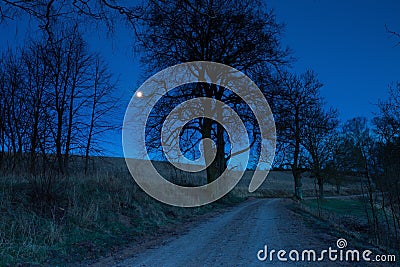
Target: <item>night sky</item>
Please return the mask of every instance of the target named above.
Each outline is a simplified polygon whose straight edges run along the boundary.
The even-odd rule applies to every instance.
[[[282,21],[286,24],[285,43],[294,50],[294,55],[298,59],[295,65],[295,70],[302,73],[307,67],[315,70],[324,86],[321,91],[328,104],[335,107],[339,110],[341,119],[345,120],[357,116],[373,117],[372,113],[377,111],[375,104],[381,99],[386,98],[389,83],[400,80],[400,46],[394,47],[399,41],[386,32],[385,23],[390,29],[400,32],[400,1],[379,1],[375,0],[359,1],[329,1],[307,0],[300,1],[274,0],[269,3],[275,10],[278,21]]]
[[[400,1],[328,1],[306,0],[299,1],[281,0],[273,0],[268,2],[269,7],[274,8],[278,22],[283,22],[286,26],[282,42],[292,49],[297,60],[294,64],[294,70],[299,73],[309,68],[314,70],[324,85],[321,91],[328,105],[339,109],[341,121],[357,116],[372,118],[377,110],[375,105],[379,99],[386,99],[388,86],[391,82],[400,81],[400,46],[395,46],[400,40],[397,40],[386,31],[385,24],[392,30],[400,32]],[[138,56],[133,53],[134,41],[133,35],[127,27],[119,26],[112,36],[108,36],[101,28],[89,31],[85,34],[91,48],[101,53],[115,75],[119,80],[119,95],[123,102],[121,114],[115,114],[121,118],[122,123],[124,108],[128,103],[134,92],[147,77],[140,68]],[[34,36],[38,30],[33,23],[21,21],[4,23],[0,27],[1,48],[14,47],[30,36]],[[115,133],[111,139],[115,140],[115,144],[109,152],[116,156],[122,156],[120,133]]]

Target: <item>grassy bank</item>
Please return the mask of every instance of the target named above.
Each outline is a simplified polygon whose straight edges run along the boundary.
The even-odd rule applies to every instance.
[[[399,244],[395,237],[395,233],[393,229],[387,227],[385,223],[385,219],[390,220],[394,219],[390,215],[382,213],[384,212],[376,206],[376,211],[379,223],[379,227],[378,230],[374,229],[370,220],[372,220],[371,216],[372,210],[367,200],[362,197],[347,197],[343,198],[328,198],[320,200],[316,199],[308,199],[303,201],[298,207],[305,212],[323,220],[334,228],[352,237],[362,243],[368,243],[378,247],[384,251],[398,254]]]
[[[30,265],[55,264],[61,264],[96,258],[116,250],[126,244],[139,241],[145,236],[153,233],[164,226],[193,219],[197,215],[234,204],[244,199],[245,193],[240,191],[228,195],[214,204],[196,208],[179,208],[163,204],[151,198],[136,185],[127,171],[123,169],[110,171],[100,171],[88,177],[76,174],[68,177],[57,177],[49,192],[44,193],[41,179],[22,175],[16,176],[2,176],[0,183],[0,266],[12,266],[22,263]]]

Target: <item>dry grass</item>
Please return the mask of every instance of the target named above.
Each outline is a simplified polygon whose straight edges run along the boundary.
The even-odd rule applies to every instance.
[[[187,220],[197,214],[201,214],[219,206],[225,206],[240,201],[240,197],[235,197],[231,194],[218,203],[200,208],[178,208],[163,204],[149,197],[138,187],[125,169],[118,169],[111,170],[108,165],[108,170],[100,170],[88,177],[77,175],[57,180],[50,195],[40,195],[31,177],[12,176],[2,177],[0,183],[0,266],[13,266],[20,263],[32,265],[39,264],[60,264],[94,258],[109,253],[128,243],[138,241],[146,234],[150,234],[164,225]]]
[[[292,196],[293,178],[289,173],[281,172],[272,172],[259,190],[251,194],[247,191],[248,181],[245,177],[234,190],[218,202],[198,208],[179,208],[166,205],[154,200],[146,194],[137,186],[128,172],[122,161],[118,160],[114,162],[107,160],[100,163],[94,172],[87,177],[76,173],[66,177],[57,176],[52,177],[55,181],[49,192],[43,190],[45,183],[41,177],[19,176],[4,176],[0,178],[0,266],[13,266],[20,263],[32,265],[40,264],[61,265],[67,263],[96,258],[100,255],[106,255],[129,243],[139,241],[146,235],[152,234],[165,225],[173,223],[179,223],[216,208],[232,205],[249,197],[288,197]],[[313,192],[314,185],[311,178],[304,183],[305,191]]]

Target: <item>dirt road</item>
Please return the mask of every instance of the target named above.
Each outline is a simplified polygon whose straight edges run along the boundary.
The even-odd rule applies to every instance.
[[[300,250],[300,260],[302,250],[314,250],[318,253],[330,247],[337,249],[336,242],[341,236],[323,225],[314,225],[304,221],[303,217],[290,209],[290,200],[284,199],[254,199],[246,202],[223,213],[213,217],[177,235],[168,238],[139,251],[133,250],[124,260],[102,261],[95,265],[102,266],[223,266],[345,266],[366,266],[364,261],[350,263],[343,261],[330,262],[326,254],[324,262],[291,261],[288,254],[292,250]],[[279,261],[275,252],[272,260],[260,261],[257,256],[258,252],[264,248],[267,244],[269,253],[272,249],[278,251],[283,249],[288,252],[284,257],[288,258],[287,262]],[[349,243],[346,249],[360,249]],[[391,266],[390,264],[376,265],[377,266]],[[263,257],[264,252],[258,256]],[[361,252],[365,249],[360,248]]]

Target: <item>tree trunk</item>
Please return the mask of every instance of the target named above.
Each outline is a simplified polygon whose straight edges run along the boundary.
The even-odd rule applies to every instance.
[[[62,129],[63,131],[62,122],[62,112],[58,110],[57,123],[57,131],[55,143],[56,147],[56,155],[58,166],[60,172],[63,173],[64,171],[63,166],[64,168],[62,153]]]
[[[75,109],[74,111],[75,92],[77,82],[76,73],[75,73],[73,78],[72,81],[69,103],[68,123],[67,134],[65,150],[65,169],[68,170],[69,159],[71,146],[72,134],[72,128],[74,121],[74,115]],[[75,72],[79,72],[78,68],[76,68]]]
[[[295,191],[294,197],[299,200],[303,199],[302,188],[301,174],[299,170],[293,168],[292,173],[294,177]]]
[[[298,108],[296,108],[295,113],[295,143],[293,159],[292,171],[294,178],[295,189],[294,196],[295,198],[300,200],[303,199],[302,188],[301,173],[299,169],[299,165],[300,145],[300,127],[299,116],[299,112]]]
[[[212,151],[212,144],[207,142],[204,142],[204,154],[207,167],[208,166],[206,170],[207,178],[207,183],[211,183],[212,182],[216,179],[217,175],[216,174],[216,170],[215,166],[209,157],[205,156]],[[203,133],[202,138],[204,139],[206,138],[211,139],[211,134],[213,121],[211,119],[205,118],[204,117],[203,124]]]
[[[324,198],[324,182],[322,177],[318,175],[317,178],[318,185],[319,191],[319,198],[322,198],[320,199]]]
[[[34,120],[32,132],[31,142],[30,161],[30,170],[31,174],[36,174],[36,159],[37,155],[36,154],[36,150],[38,146],[38,138],[39,132],[38,128],[39,122],[39,116],[40,108],[38,103],[35,103],[33,118]],[[35,100],[38,101],[40,100]]]
[[[217,177],[219,177],[223,173],[226,168],[225,147],[226,141],[225,143],[224,134],[224,127],[219,123],[218,122],[216,126],[217,128],[217,137],[216,135],[217,141],[217,147],[216,162],[216,167]],[[219,121],[223,121],[222,114],[222,110],[217,110],[217,117]]]
[[[97,89],[98,83],[98,76],[97,74],[98,70],[96,67],[96,77],[94,87],[93,97],[93,101],[91,113],[91,119],[89,129],[88,137],[86,146],[85,151],[85,175],[87,175],[88,169],[89,160],[91,145],[93,133],[95,122],[95,116],[97,103],[97,99],[98,91],[97,93],[98,87]]]
[[[3,164],[5,151],[5,134],[3,128],[2,124],[1,126],[0,124],[1,129],[0,130],[0,139],[1,137],[0,142],[1,140],[0,149],[1,149],[0,154],[0,171],[1,169]],[[0,120],[2,119],[1,117]]]
[[[375,206],[375,202],[373,198],[373,192],[371,178],[367,169],[366,174],[367,181],[368,197],[371,209],[373,220],[373,225],[376,238],[376,240],[379,244],[380,239],[379,230],[379,225],[378,218]]]

